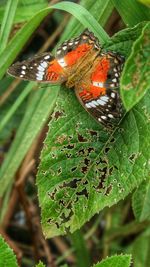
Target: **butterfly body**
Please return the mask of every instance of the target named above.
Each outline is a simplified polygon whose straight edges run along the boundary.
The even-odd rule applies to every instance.
[[[117,119],[121,117],[121,103],[118,90],[119,86],[119,79],[124,60],[123,57],[111,51],[103,52],[98,40],[91,31],[85,30],[79,37],[66,41],[57,49],[55,57],[48,53],[33,57],[34,58],[21,62],[17,62],[9,68],[8,73],[13,76],[26,80],[32,80],[40,82],[59,83],[65,83],[68,88],[75,88],[75,92],[79,101],[88,112],[98,121],[107,126]]]

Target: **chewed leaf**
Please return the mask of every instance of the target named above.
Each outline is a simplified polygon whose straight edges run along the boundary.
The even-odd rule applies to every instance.
[[[44,233],[48,237],[66,233],[68,231],[73,232],[79,228],[95,214],[107,206],[110,206],[122,199],[141,183],[141,182],[148,174],[148,160],[149,156],[148,147],[150,143],[149,131],[150,127],[149,123],[150,113],[146,100],[150,97],[148,94],[131,113],[127,114],[120,126],[114,133],[107,132],[86,113],[77,101],[74,95],[74,92],[62,89],[58,99],[56,108],[53,114],[49,127],[49,132],[45,141],[40,164],[37,182],[39,193],[39,199],[42,212],[42,225]]]
[[[16,257],[13,251],[4,240],[2,236],[0,234],[0,266],[14,267],[18,267],[18,266],[17,262]]]
[[[150,23],[147,23],[144,27],[140,36],[135,42],[133,45],[133,47],[130,55],[126,62],[122,75],[121,84],[121,92],[123,101],[125,106],[127,110],[131,109],[143,96],[150,87],[150,62],[149,58],[150,50],[149,46],[150,42]]]

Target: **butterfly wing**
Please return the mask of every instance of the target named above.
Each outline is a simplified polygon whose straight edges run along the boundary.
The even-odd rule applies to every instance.
[[[29,80],[41,82],[60,83],[62,83],[66,79],[65,75],[64,70],[60,65],[56,59],[49,53],[43,53],[43,54],[35,56],[33,58],[20,62],[18,62],[9,67],[8,72],[9,75],[25,80]]]
[[[108,125],[120,118],[122,111],[122,107],[118,90],[119,86],[119,80],[124,60],[122,57],[112,52],[107,53],[101,53],[97,59],[96,63],[93,69],[89,72],[80,85],[78,84],[75,89],[77,97],[86,110],[98,121],[105,125]]]

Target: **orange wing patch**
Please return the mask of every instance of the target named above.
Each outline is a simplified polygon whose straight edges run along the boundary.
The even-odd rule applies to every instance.
[[[105,56],[104,59],[103,57],[99,63],[98,63],[94,72],[93,72],[91,76],[91,80],[95,82],[100,82],[104,83],[107,79],[107,75],[110,68],[110,62]]]
[[[64,74],[64,70],[62,66],[60,65],[56,59],[54,59],[54,60],[50,62],[46,72],[46,77],[48,81],[55,82],[62,82],[60,81],[65,80]]]
[[[86,43],[85,43],[83,44],[82,44],[78,46],[77,47],[76,49],[71,51],[72,52],[68,52],[64,58],[65,63],[66,61],[67,66],[71,66],[77,63],[77,61],[87,53],[92,47],[92,46]]]

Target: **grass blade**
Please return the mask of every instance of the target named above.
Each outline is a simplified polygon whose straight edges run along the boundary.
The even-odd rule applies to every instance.
[[[26,87],[22,92],[20,96],[17,99],[12,107],[10,108],[8,112],[4,117],[0,123],[0,132],[8,122],[9,120],[14,114],[17,109],[21,104],[23,101],[31,91],[33,87],[36,84],[34,83],[29,83]]]
[[[143,21],[149,20],[150,16],[150,10],[146,7],[140,3],[135,0],[124,0],[120,1],[116,0],[112,0],[114,4],[115,7],[119,13],[121,17],[125,23],[126,25],[131,27]]]
[[[15,15],[18,3],[18,0],[8,0],[7,3],[5,11],[4,16],[1,27],[0,40],[0,53],[4,50],[7,44],[9,35],[10,33],[13,22]]]

